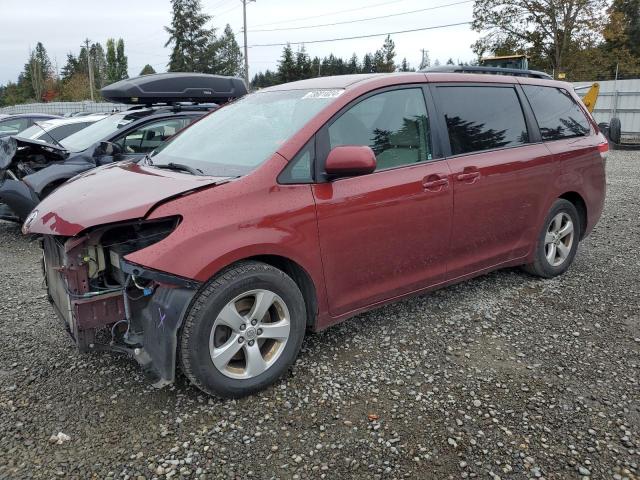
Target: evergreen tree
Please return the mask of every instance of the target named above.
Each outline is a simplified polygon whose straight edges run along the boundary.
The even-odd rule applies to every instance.
[[[313,77],[316,77],[321,75],[321,62],[320,58],[316,56],[311,62],[311,73]]]
[[[362,68],[362,73],[370,73],[374,72],[374,60],[373,56],[369,53],[368,53],[363,57]]]
[[[284,47],[281,59],[280,59],[277,73],[281,83],[285,83],[296,80],[296,64],[291,46],[288,44]]]
[[[395,44],[389,34],[385,40],[381,51],[383,58],[383,62],[382,69],[377,71],[384,72],[394,72],[396,69],[394,61],[395,55]]]
[[[141,71],[139,75],[146,75],[155,74],[156,72],[153,67],[149,64],[146,64]]]
[[[94,75],[95,88],[99,90],[107,84],[107,66],[104,49],[100,43],[94,43],[90,48],[90,56],[92,60],[93,73]]]
[[[113,83],[119,80],[118,75],[118,67],[116,53],[115,40],[112,38],[108,38],[106,42],[107,51],[106,52],[106,77],[108,84]]]
[[[201,0],[171,0],[172,8],[172,21],[170,27],[164,27],[170,36],[164,47],[173,45],[168,66],[170,72],[201,72],[211,68],[212,52],[212,44],[215,40],[215,30],[206,27],[212,17],[202,12]]]
[[[373,58],[373,71],[377,73],[385,72],[386,63],[385,62],[385,58],[384,54],[382,50],[378,50],[374,53]]]
[[[356,54],[354,53],[350,59],[347,66],[348,73],[353,74],[361,73],[360,72],[360,66],[358,58]]]
[[[446,65],[455,65],[455,64],[452,58],[451,57],[447,60]]]
[[[128,78],[128,59],[124,52],[125,47],[123,39],[118,39],[117,43],[112,37],[106,41],[107,49],[104,70],[105,84],[110,84]]]
[[[221,37],[214,44],[213,53],[217,58],[216,62],[215,73],[222,75],[235,76],[242,77],[244,74],[243,55],[232,30],[229,24],[227,24]]]
[[[31,52],[27,63],[25,64],[23,77],[19,83],[29,97],[33,98],[37,101],[41,100],[46,90],[46,82],[53,77],[53,71],[51,63],[45,48],[41,42],[38,42],[35,49]]]
[[[296,53],[295,63],[296,80],[311,78],[313,76],[312,67],[312,63],[308,55],[304,46],[302,46]]]
[[[67,53],[67,60],[61,71],[61,79],[63,82],[68,79],[74,74],[80,70],[79,65],[78,59],[71,53]]]
[[[128,59],[124,52],[124,42],[122,38],[120,38],[117,43],[116,48],[116,58],[117,72],[118,80],[120,80],[128,78]]]

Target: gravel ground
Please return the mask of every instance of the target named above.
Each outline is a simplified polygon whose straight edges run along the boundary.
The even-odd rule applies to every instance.
[[[608,163],[609,189],[605,214],[591,236],[582,244],[573,268],[559,279],[541,281],[514,269],[497,272],[472,281],[374,311],[306,339],[299,361],[285,379],[261,394],[235,402],[207,398],[181,379],[176,386],[158,391],[147,385],[135,362],[111,354],[79,355],[55,318],[43,292],[37,244],[21,237],[18,227],[0,222],[0,332],[4,340],[0,352],[0,478],[274,478],[640,478],[640,217],[640,152],[612,152]]]

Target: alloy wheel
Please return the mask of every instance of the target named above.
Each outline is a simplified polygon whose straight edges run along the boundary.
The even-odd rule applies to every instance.
[[[549,223],[545,237],[545,256],[548,263],[553,267],[557,267],[563,264],[569,256],[573,245],[575,235],[574,226],[570,216],[564,212],[559,212]]]
[[[210,333],[209,348],[211,359],[215,367],[224,375],[236,379],[248,379],[258,376],[269,368],[281,356],[289,337],[291,328],[289,310],[281,297],[269,290],[259,289],[249,291],[239,295],[225,305],[216,318]]]

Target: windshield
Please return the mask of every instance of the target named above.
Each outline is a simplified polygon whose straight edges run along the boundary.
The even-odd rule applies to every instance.
[[[267,159],[290,137],[300,129],[317,113],[341,94],[343,90],[292,90],[290,91],[258,92],[244,97],[210,114],[186,129],[172,140],[158,148],[152,156],[154,165],[166,165],[170,163],[182,164],[199,170],[208,175],[219,176],[240,176],[248,173]]]
[[[32,139],[37,139],[42,136],[47,134],[44,132],[51,127],[51,122],[39,122],[28,128],[19,133],[18,136],[19,138]]]
[[[127,125],[137,118],[123,113],[112,115],[89,126],[67,137],[60,142],[67,151],[74,152],[80,152],[103,140]]]

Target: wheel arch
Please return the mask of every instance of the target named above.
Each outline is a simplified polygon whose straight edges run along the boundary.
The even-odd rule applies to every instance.
[[[587,228],[588,219],[586,202],[582,196],[578,192],[574,191],[570,191],[564,193],[557,198],[560,198],[566,200],[572,203],[575,207],[578,212],[580,223],[580,241],[584,238]]]
[[[239,263],[249,261],[259,261],[281,270],[291,277],[300,290],[304,298],[307,316],[307,329],[315,329],[319,310],[319,300],[317,287],[310,273],[298,262],[286,256],[280,254],[266,253],[257,253],[252,255],[237,256],[230,261],[226,262],[213,273],[210,278],[213,278],[222,271],[232,267]]]
[[[278,255],[272,255],[258,255],[244,259],[245,260],[261,261],[283,271],[293,279],[302,293],[305,303],[307,318],[307,328],[314,329],[318,313],[318,300],[316,288],[312,278],[304,268],[296,262],[286,257]]]

